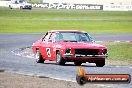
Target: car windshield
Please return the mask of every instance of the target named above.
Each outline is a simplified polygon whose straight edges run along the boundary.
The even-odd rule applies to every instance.
[[[87,33],[77,32],[60,32],[56,34],[56,39],[55,37],[56,42],[91,42],[90,37]]]

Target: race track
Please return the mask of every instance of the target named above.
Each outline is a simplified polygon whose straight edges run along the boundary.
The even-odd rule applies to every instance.
[[[44,77],[48,77],[56,79],[71,81],[75,82],[75,75],[77,70],[77,66],[75,66],[71,63],[69,63],[65,66],[60,66],[55,64],[55,62],[48,62],[48,61],[44,64],[37,64],[33,58],[29,58],[18,56],[17,56],[11,52],[14,50],[16,50],[20,48],[26,47],[30,47],[32,44],[34,42],[39,39],[42,35],[43,34],[0,34],[0,70],[2,70],[2,69],[6,71],[13,72],[26,75],[32,75]],[[85,64],[87,65],[83,65],[83,67],[86,71],[87,73],[94,74],[98,74],[96,73],[102,74],[100,73],[107,74],[128,74],[132,75],[132,66],[123,66],[105,65],[105,66],[101,68],[97,67],[96,68],[94,64]],[[132,37],[132,34],[91,34],[94,38],[95,40],[100,41],[130,41]],[[132,82],[129,84],[96,84],[99,86],[105,86],[105,88],[110,87],[116,88],[114,87],[121,88],[132,88]]]

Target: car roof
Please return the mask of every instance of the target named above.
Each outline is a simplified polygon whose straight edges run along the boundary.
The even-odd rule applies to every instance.
[[[51,31],[47,31],[50,32],[82,32],[78,30],[49,30]]]

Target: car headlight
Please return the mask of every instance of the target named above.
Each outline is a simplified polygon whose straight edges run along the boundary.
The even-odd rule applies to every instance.
[[[103,49],[102,52],[102,54],[105,54],[103,55],[107,54],[107,49]]]
[[[70,54],[71,53],[71,49],[70,48],[66,48],[65,52],[66,54]]]

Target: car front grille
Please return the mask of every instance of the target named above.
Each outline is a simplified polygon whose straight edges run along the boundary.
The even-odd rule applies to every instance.
[[[98,55],[99,51],[98,49],[75,49],[75,54],[84,55]]]

